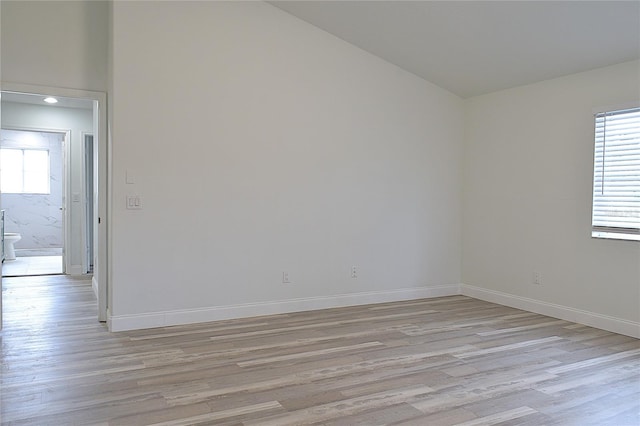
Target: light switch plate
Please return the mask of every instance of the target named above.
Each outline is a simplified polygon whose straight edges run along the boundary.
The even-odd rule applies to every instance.
[[[142,209],[141,199],[140,196],[136,195],[127,195],[126,200],[126,208],[129,209]]]
[[[126,184],[135,184],[136,182],[136,178],[134,172],[127,170],[125,174],[125,180]]]

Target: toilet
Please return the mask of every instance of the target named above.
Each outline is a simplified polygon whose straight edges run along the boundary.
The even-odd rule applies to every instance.
[[[20,233],[4,233],[4,248],[5,260],[15,260],[16,258],[14,244],[22,239]]]

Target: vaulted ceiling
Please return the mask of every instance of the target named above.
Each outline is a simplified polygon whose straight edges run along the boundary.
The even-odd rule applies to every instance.
[[[425,79],[465,98],[623,62],[640,59],[640,1],[271,1],[273,5],[305,21]]]

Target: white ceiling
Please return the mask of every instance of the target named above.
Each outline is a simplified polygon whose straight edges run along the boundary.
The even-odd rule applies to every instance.
[[[273,5],[375,55],[465,98],[640,58],[640,1],[271,1]]]
[[[55,108],[63,107],[68,108],[93,109],[93,103],[91,100],[74,98],[70,98],[55,96],[58,101],[56,104],[49,104],[44,102],[44,99],[49,95],[30,94],[4,91],[0,93],[2,102],[9,102],[30,104]]]

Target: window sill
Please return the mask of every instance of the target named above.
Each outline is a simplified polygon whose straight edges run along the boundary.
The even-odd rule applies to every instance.
[[[592,238],[610,239],[621,240],[636,241],[640,241],[640,234],[630,234],[616,233],[608,232],[592,231]]]

